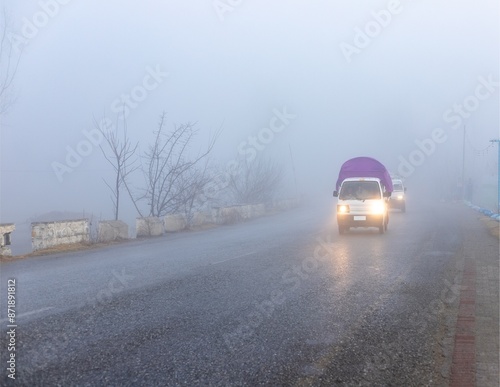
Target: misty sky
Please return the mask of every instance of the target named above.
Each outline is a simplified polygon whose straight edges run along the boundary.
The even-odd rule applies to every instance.
[[[439,174],[460,172],[463,125],[467,126],[470,173],[487,169],[490,176],[496,168],[496,148],[489,148],[489,154],[478,156],[476,151],[488,147],[490,139],[499,137],[499,8],[497,0],[469,1],[460,0],[378,1],[296,0],[282,1],[106,0],[49,0],[17,2],[2,0],[10,20],[10,38],[23,53],[14,84],[16,102],[1,120],[0,222],[18,221],[47,211],[93,211],[108,219],[113,215],[108,191],[102,179],[113,176],[97,145],[86,149],[82,143],[103,117],[120,124],[125,103],[128,132],[144,151],[163,111],[167,113],[167,128],[191,121],[201,130],[193,151],[205,146],[211,133],[223,127],[212,158],[221,166],[249,148],[248,139],[273,123],[288,121],[260,151],[284,164],[290,179],[290,147],[293,154],[301,192],[315,190],[331,196],[340,164],[350,157],[369,156],[376,157],[394,172],[417,146],[415,142],[437,135],[442,141],[406,179],[410,180],[441,167]],[[67,165],[68,148],[76,152],[77,147],[86,154],[58,178],[53,165]]]

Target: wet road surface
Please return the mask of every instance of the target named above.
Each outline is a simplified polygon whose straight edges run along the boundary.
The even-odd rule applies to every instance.
[[[444,338],[459,301],[460,275],[463,265],[464,236],[474,232],[482,240],[477,255],[498,254],[498,241],[489,235],[472,211],[460,204],[436,203],[409,206],[405,214],[392,210],[388,232],[381,236],[376,229],[356,229],[342,236],[338,235],[332,205],[305,207],[243,223],[208,230],[175,234],[154,239],[133,241],[106,248],[26,259],[2,264],[2,291],[1,330],[4,338],[8,323],[5,307],[7,279],[15,277],[17,307],[16,385],[117,385],[250,385],[447,385],[450,345]],[[3,370],[1,384],[11,384]],[[7,360],[7,351],[2,347],[2,365]]]

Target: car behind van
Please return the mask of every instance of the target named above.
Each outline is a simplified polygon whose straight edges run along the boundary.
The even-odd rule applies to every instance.
[[[399,209],[402,213],[406,211],[406,188],[402,179],[392,179],[393,187],[393,191],[389,203],[391,208]]]

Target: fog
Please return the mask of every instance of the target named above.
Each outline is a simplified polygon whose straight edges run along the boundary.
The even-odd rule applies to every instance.
[[[15,54],[22,53],[9,98],[14,103],[1,117],[0,222],[17,222],[51,211],[88,212],[107,220],[114,216],[109,190],[102,179],[112,179],[114,172],[91,137],[97,120],[107,119],[122,128],[124,112],[130,139],[139,142],[139,152],[146,151],[164,111],[166,129],[192,121],[200,131],[189,151],[194,154],[204,148],[215,131],[222,129],[209,160],[222,167],[251,148],[282,165],[286,175],[281,196],[305,195],[330,200],[340,165],[350,157],[369,156],[379,159],[394,173],[403,174],[409,187],[419,187],[431,193],[437,185],[455,184],[463,179],[462,162],[465,153],[465,179],[473,178],[478,189],[497,180],[497,145],[488,141],[499,137],[499,8],[497,0],[471,1],[365,1],[360,4],[350,1],[238,1],[234,0],[198,1],[49,0],[14,2],[2,1]],[[128,197],[123,193],[123,219],[136,216]],[[251,144],[251,136],[260,136],[268,143]],[[143,177],[136,173],[130,180],[139,185]],[[273,124],[280,124],[280,131],[268,131]]]

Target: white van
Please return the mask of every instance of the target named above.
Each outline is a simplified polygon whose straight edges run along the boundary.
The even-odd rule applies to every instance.
[[[386,192],[379,178],[367,177],[351,177],[342,181],[339,191],[334,191],[334,196],[338,197],[337,208],[337,220],[339,233],[342,234],[347,231],[352,227],[378,227],[380,233],[384,233],[387,229],[389,219],[388,202],[391,192]]]

